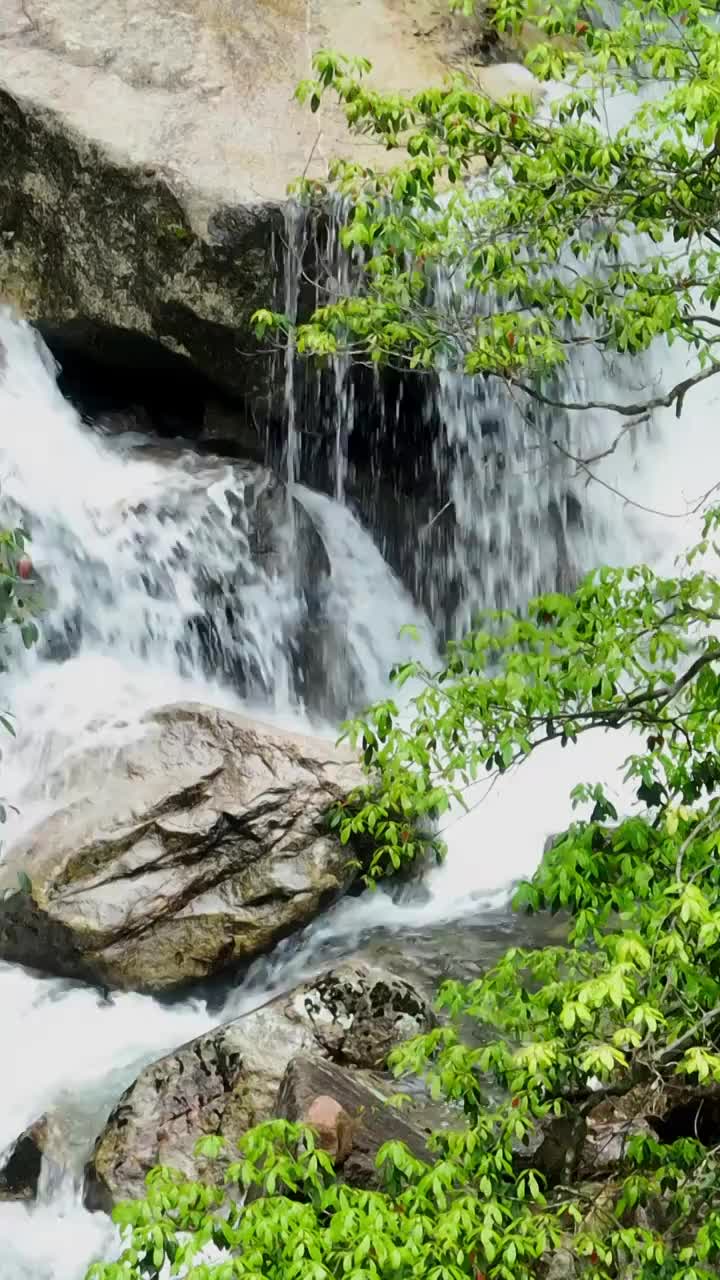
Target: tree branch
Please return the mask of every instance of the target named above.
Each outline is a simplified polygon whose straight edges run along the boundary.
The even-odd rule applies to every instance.
[[[589,409],[601,409],[627,416],[634,416],[644,414],[653,409],[676,405],[676,417],[680,416],[687,392],[706,380],[720,372],[720,362],[714,362],[710,367],[679,382],[665,396],[658,396],[645,401],[623,404],[608,401],[592,400],[578,402],[557,400],[546,396],[536,388],[508,375],[496,374],[488,375],[498,377],[517,387],[530,397],[549,407],[573,411],[585,411]]]

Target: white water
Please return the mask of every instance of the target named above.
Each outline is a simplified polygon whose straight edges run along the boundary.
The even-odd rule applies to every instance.
[[[56,389],[51,362],[28,328],[0,312],[0,340],[7,349],[7,372],[0,379],[0,485],[8,511],[21,510],[32,526],[32,554],[47,591],[46,636],[53,636],[53,653],[16,654],[5,696],[18,720],[18,742],[5,746],[2,789],[21,809],[8,834],[11,839],[83,782],[72,765],[78,750],[134,735],[148,707],[188,696],[235,707],[245,695],[267,720],[306,725],[308,696],[318,692],[302,668],[302,638],[308,607],[298,586],[297,518],[283,525],[284,493],[276,503],[271,480],[261,469],[208,461],[168,448],[143,453],[132,440],[103,440],[84,427]],[[295,944],[284,944],[212,1015],[201,1001],[170,1007],[127,993],[106,1004],[96,992],[1,965],[0,1150],[44,1111],[57,1129],[37,1206],[0,1205],[0,1280],[81,1280],[89,1260],[111,1247],[112,1231],[102,1215],[89,1215],[80,1207],[78,1170],[107,1109],[143,1063],[322,966],[328,950],[352,950],[368,930],[429,927],[466,916],[503,897],[512,878],[532,870],[547,835],[568,821],[571,784],[608,777],[629,746],[618,734],[587,737],[571,752],[548,746],[518,772],[502,780],[471,813],[449,827],[449,862],[429,877],[429,897],[422,903],[396,903],[384,892],[342,903]],[[319,603],[324,670],[335,704],[382,695],[387,671],[409,648],[397,635],[403,623],[424,621],[352,514],[337,502],[296,486],[294,493],[326,550],[330,568]],[[601,466],[601,477],[650,508],[681,513],[720,473],[720,452],[713,433],[717,394],[709,384],[689,398],[681,425],[667,414],[656,417],[651,440],[636,454],[619,451]],[[687,520],[661,520],[628,506],[595,485],[583,493],[587,527],[573,549],[587,568],[593,559],[669,561],[688,539]],[[208,578],[220,584],[222,598],[234,590],[243,605],[230,620],[216,608],[211,653],[219,678],[211,680],[207,647],[190,624],[209,610]],[[513,484],[522,501],[511,513],[537,562],[547,551],[530,518],[540,499],[533,477],[518,471]],[[446,384],[447,411],[469,457],[478,444],[478,424],[464,404],[454,406]],[[274,521],[271,555],[258,555],[254,516],[267,498]],[[682,377],[683,352],[659,353],[664,382]],[[589,432],[598,444],[617,426],[599,416]],[[463,519],[473,525],[473,488],[462,487]],[[420,653],[432,656],[428,626]],[[515,582],[519,598],[527,588],[525,578]]]

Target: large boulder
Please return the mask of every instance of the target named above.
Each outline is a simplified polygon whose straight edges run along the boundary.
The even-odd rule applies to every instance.
[[[253,436],[256,411],[265,407],[269,389],[282,387],[273,352],[259,349],[251,321],[254,310],[284,300],[283,255],[289,236],[281,209],[290,183],[301,175],[324,177],[335,154],[390,163],[393,157],[364,136],[353,141],[340,108],[324,102],[316,115],[294,99],[295,85],[310,74],[312,52],[330,47],[371,59],[374,86],[388,92],[412,92],[443,81],[450,59],[465,67],[507,56],[507,49],[483,44],[482,4],[475,19],[452,18],[439,0],[356,0],[350,5],[321,0],[186,0],[180,8],[171,0],[3,0],[0,9],[0,294],[68,346],[91,350],[99,360],[133,367],[154,357],[136,341],[157,344],[170,356],[184,357],[238,401],[237,437]],[[301,232],[287,253],[295,275],[304,246]]]
[[[0,957],[64,976],[79,977],[110,987],[158,993],[236,966],[269,949],[278,939],[303,926],[348,887],[354,875],[349,854],[327,827],[326,809],[360,782],[362,775],[351,754],[326,741],[280,732],[234,714],[196,704],[177,704],[148,715],[140,737],[107,755],[97,754],[73,762],[74,779],[81,778],[84,794],[35,828],[4,862],[0,882],[6,893],[0,908]]]
[[[86,1202],[91,1209],[107,1209],[118,1200],[142,1195],[146,1173],[157,1163],[169,1164],[190,1176],[218,1177],[224,1163],[208,1168],[192,1156],[196,1141],[206,1134],[222,1133],[228,1143],[228,1159],[232,1159],[236,1142],[249,1128],[275,1114],[278,1090],[289,1062],[301,1054],[340,1063],[351,1060],[356,1068],[373,1069],[384,1064],[380,1048],[384,1054],[408,1035],[429,1029],[435,1024],[431,1008],[408,984],[365,965],[347,965],[207,1034],[145,1068],[115,1106],[97,1143],[86,1175]],[[306,1092],[287,1086],[279,1113],[284,1115]],[[369,1024],[374,1015],[380,1023],[379,1040],[374,1042]],[[394,1037],[389,1034],[390,1009],[395,1008]],[[338,1100],[345,1107],[349,1095],[347,1089]]]
[[[310,53],[326,46],[364,54],[375,62],[377,83],[387,90],[412,90],[443,79],[446,55],[457,43],[433,0],[416,0],[410,9],[391,0],[361,0],[349,8],[330,0],[189,0],[180,8],[171,0],[102,0],[3,0],[0,15],[0,150],[0,291],[30,316],[96,350],[122,359],[124,337],[142,335],[185,357],[249,405],[260,399],[272,378],[272,354],[259,355],[252,331],[251,314],[283,297],[277,281],[285,236],[281,206],[289,183],[303,173],[324,175],[329,157],[352,147],[341,111],[323,107],[317,117],[293,99],[296,84],[310,73]],[[369,142],[363,139],[357,153],[365,161]]]

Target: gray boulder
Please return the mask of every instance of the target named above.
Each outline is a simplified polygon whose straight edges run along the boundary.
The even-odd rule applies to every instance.
[[[305,1097],[304,1088],[286,1087],[280,1109],[276,1111],[277,1092],[290,1061],[302,1054],[342,1064],[345,1045],[350,1046],[355,1067],[370,1069],[379,1065],[380,1041],[373,1043],[369,1025],[373,1007],[379,1011],[383,1052],[391,1045],[388,1029],[392,999],[396,1000],[395,1045],[410,1033],[427,1030],[435,1024],[431,1008],[408,986],[382,971],[359,965],[346,965],[211,1032],[146,1067],[117,1103],[100,1137],[86,1172],[86,1204],[92,1209],[108,1209],[120,1199],[142,1196],[146,1173],[157,1163],[167,1164],[190,1176],[214,1179],[222,1175],[223,1161],[208,1168],[192,1154],[199,1137],[220,1132],[228,1142],[227,1162],[234,1158],[236,1143],[250,1127],[276,1114],[285,1115]],[[349,1097],[350,1083],[339,1100],[344,1107]]]
[[[247,411],[237,430],[243,434],[272,382],[273,356],[259,353],[250,317],[258,307],[272,307],[282,296],[283,213],[288,183],[304,172],[322,177],[330,157],[352,147],[342,111],[322,108],[318,117],[294,100],[295,85],[310,73],[310,52],[326,46],[364,54],[374,61],[383,89],[404,91],[442,80],[449,41],[432,0],[416,0],[408,15],[391,0],[362,0],[349,11],[332,0],[189,0],[180,8],[169,0],[102,0],[3,0],[0,15],[0,138],[0,291],[26,314],[105,357],[130,365],[126,337],[139,335],[185,357],[245,403]],[[355,153],[367,160],[366,138]]]
[[[303,926],[347,888],[353,879],[349,853],[327,828],[326,809],[360,782],[362,775],[352,755],[326,741],[284,733],[236,715],[197,704],[177,704],[148,715],[141,738],[105,757],[97,754],[72,763],[75,778],[82,778],[83,796],[51,816],[10,852],[1,872],[6,897],[0,906],[0,957],[64,976],[79,977],[113,988],[158,992],[226,970],[268,950],[278,939]]]
[[[316,1041],[328,1058],[341,1064],[361,1068],[383,1070],[386,1065],[388,1054],[399,1044],[432,1028],[436,1024],[431,1007],[410,983],[376,967],[354,964],[342,967],[320,977],[305,990],[302,997],[306,1016],[311,1024]]]

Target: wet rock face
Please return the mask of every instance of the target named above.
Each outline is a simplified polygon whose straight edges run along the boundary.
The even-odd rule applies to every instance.
[[[359,783],[362,776],[351,754],[336,750],[330,742],[276,732],[252,721],[195,704],[171,706],[147,717],[142,738],[101,758],[96,752],[74,776],[82,779],[83,795],[50,817],[11,853],[3,869],[3,883],[14,891],[0,907],[0,956],[56,974],[86,978],[112,988],[161,992],[225,970],[268,950],[278,939],[303,926],[347,888],[353,877],[347,851],[326,828],[327,807]],[[19,871],[26,889],[17,888]]]
[[[259,354],[250,323],[253,312],[274,299],[276,286],[272,249],[273,234],[283,223],[278,206],[263,202],[247,208],[221,235],[191,218],[182,198],[159,168],[118,164],[90,140],[81,136],[46,108],[4,92],[0,82],[0,129],[4,161],[0,184],[0,292],[31,317],[94,348],[101,359],[117,350],[117,330],[158,340],[171,350],[190,357],[194,365],[249,406],[267,391],[270,360]],[[252,357],[238,360],[238,347]]]
[[[430,1005],[408,982],[367,966],[336,970],[318,979],[305,995],[305,1006],[317,1039],[329,1057],[338,1063],[352,1066],[384,1069],[389,1051],[400,1043],[426,1031],[436,1024]]]
[[[48,1134],[47,1122],[43,1117],[22,1133],[12,1147],[0,1169],[0,1200],[33,1200],[36,1196],[42,1161]]]
[[[362,670],[347,652],[347,634],[332,608],[331,564],[322,533],[298,497],[289,498],[287,485],[267,468],[253,462],[230,462],[214,456],[199,456],[187,448],[134,436],[131,420],[115,433],[108,431],[111,448],[161,470],[155,492],[139,503],[119,505],[109,513],[109,553],[123,557],[123,571],[137,593],[138,607],[121,622],[134,630],[133,643],[140,650],[168,620],[166,610],[173,610],[175,633],[170,638],[180,663],[234,689],[243,699],[253,702],[273,701],[278,677],[285,683],[288,666],[293,690],[308,711],[335,723],[367,700]],[[91,633],[94,642],[109,649],[116,642],[118,587],[104,559],[89,556],[85,547],[59,523],[46,522],[43,532],[54,553],[62,555],[73,589],[68,602],[46,593],[40,654],[55,661],[72,656]],[[85,619],[77,601],[102,601],[108,608]],[[32,528],[32,518],[19,510],[17,520]]]
[[[416,1030],[427,1030],[435,1023],[430,1006],[405,983],[397,983],[390,974],[362,965],[346,965],[194,1041],[145,1068],[116,1105],[98,1141],[86,1175],[86,1204],[92,1209],[107,1209],[119,1199],[142,1195],[145,1175],[158,1162],[173,1166],[189,1176],[219,1179],[226,1164],[235,1158],[237,1141],[250,1127],[276,1114],[295,1119],[306,1103],[322,1093],[336,1099],[353,1122],[371,1087],[337,1064],[344,1062],[344,1045],[352,1045],[353,1066],[366,1070],[378,1067],[380,1057],[406,1037],[409,1015]],[[278,1090],[289,1063],[300,1055],[335,1063],[328,1088],[319,1088],[317,1069],[313,1068],[309,1082],[304,1071],[295,1072],[284,1082],[277,1105]],[[210,1168],[193,1158],[194,1145],[200,1137],[220,1132],[227,1140],[226,1158]],[[385,1020],[392,1005],[392,993],[396,994],[394,1039]],[[388,1120],[373,1120],[376,1146]],[[373,1038],[369,1024],[374,1007],[378,1015],[378,1035]],[[342,1143],[352,1130],[341,1121]],[[374,1116],[381,1092],[372,1097]],[[413,1012],[403,1015],[400,1004]]]
[[[0,291],[30,317],[60,331],[71,325],[97,339],[101,357],[106,330],[155,339],[170,351],[187,355],[197,367],[244,403],[250,425],[253,408],[272,394],[272,358],[259,352],[250,318],[283,297],[276,258],[282,258],[282,209],[289,183],[306,169],[312,177],[324,175],[328,155],[353,147],[341,110],[321,110],[321,121],[293,99],[296,84],[310,73],[309,49],[334,47],[365,54],[376,62],[385,89],[408,88],[442,80],[445,31],[438,43],[433,21],[422,34],[417,25],[434,12],[433,0],[416,0],[411,17],[389,0],[362,0],[361,12],[345,17],[334,0],[187,0],[180,9],[172,0],[102,0],[3,0],[0,27],[3,55],[0,71]]]
[[[350,7],[328,0],[185,0],[181,8],[172,0],[3,0],[0,13],[0,152],[0,293],[31,319],[94,348],[99,359],[113,359],[123,335],[155,340],[172,353],[183,355],[242,404],[244,432],[281,387],[271,356],[258,349],[251,321],[254,311],[282,300],[283,214],[288,185],[305,171],[309,177],[325,178],[328,158],[341,153],[368,162],[368,139],[354,140],[339,107],[323,103],[317,116],[294,100],[295,85],[310,74],[309,52],[324,47],[367,56],[375,66],[376,86],[388,92],[411,92],[443,81],[449,60],[468,52],[474,62],[475,23],[453,21],[437,0],[360,0]],[[390,159],[378,146],[375,162]]]

